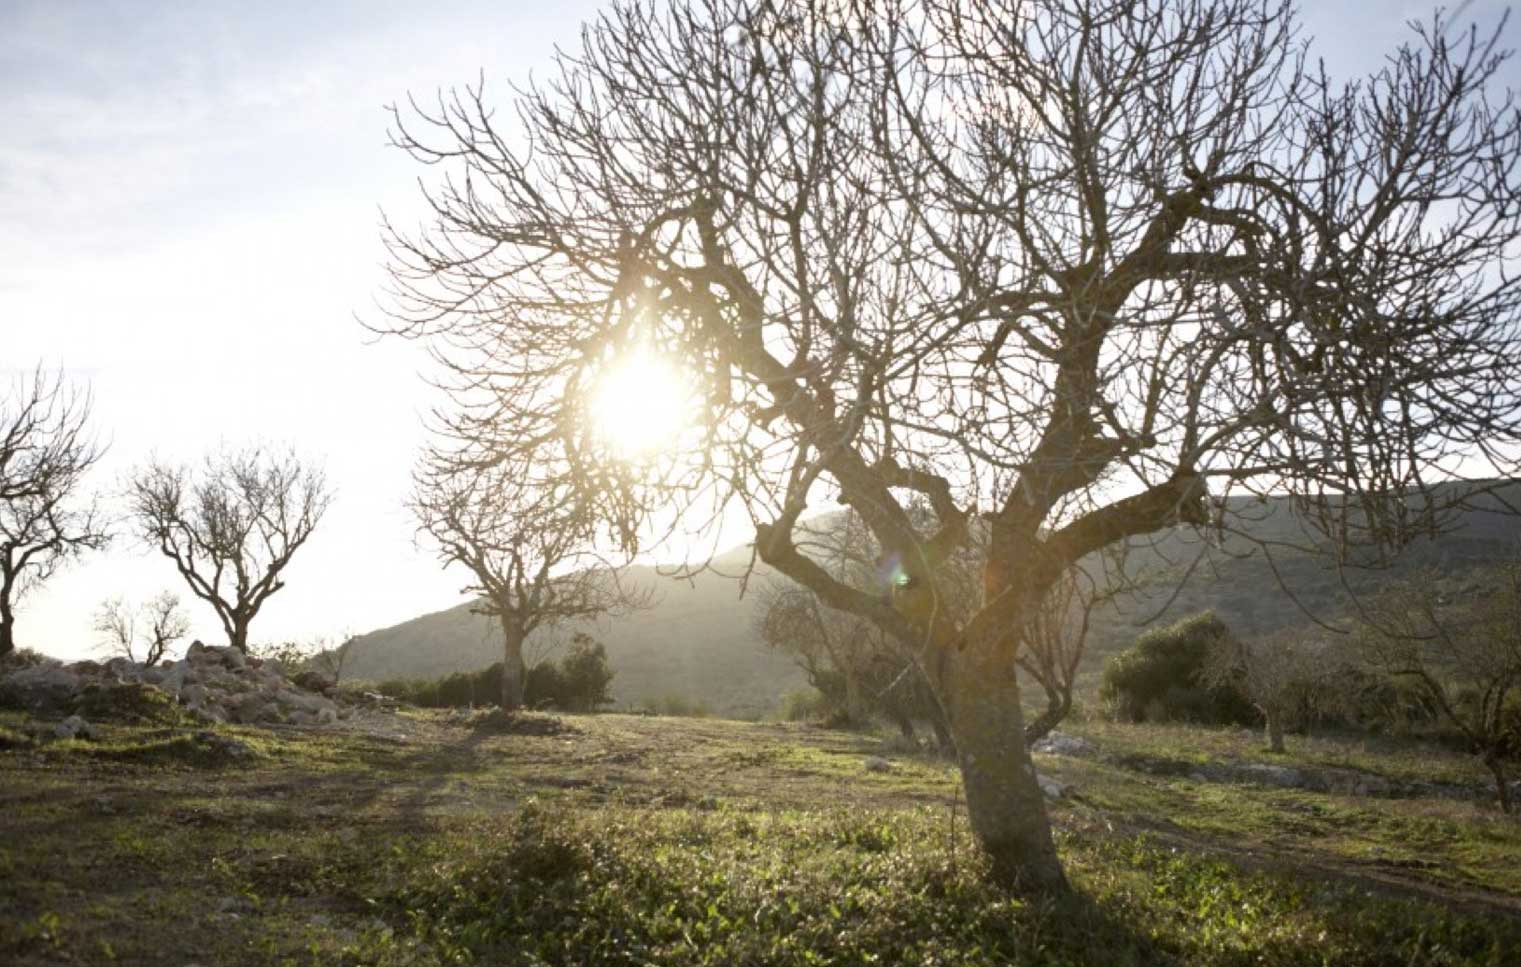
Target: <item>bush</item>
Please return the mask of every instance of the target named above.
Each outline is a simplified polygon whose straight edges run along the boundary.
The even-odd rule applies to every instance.
[[[524,703],[531,708],[550,707],[566,711],[589,712],[611,703],[608,690],[615,673],[608,667],[604,644],[587,635],[577,632],[567,654],[557,662],[542,661],[527,670]],[[459,708],[498,705],[500,701],[503,663],[497,662],[476,672],[461,672],[431,680],[394,679],[380,682],[375,689],[382,694],[420,707],[439,708]]]
[[[675,717],[705,718],[711,715],[711,709],[701,699],[691,699],[671,692],[657,700],[645,700],[636,707],[636,711],[647,714]]]
[[[1107,659],[1099,695],[1114,717],[1130,722],[1187,721],[1208,724],[1256,724],[1261,716],[1237,690],[1226,687],[1205,687],[1198,681],[1211,645],[1232,633],[1213,612],[1205,612],[1142,635],[1134,646]]]
[[[552,706],[558,709],[575,712],[591,712],[612,702],[608,689],[615,674],[608,666],[604,644],[583,633],[576,633],[567,654],[556,663],[542,662],[530,669],[525,686],[525,702],[532,707]]]
[[[806,687],[784,694],[781,699],[780,718],[784,721],[792,722],[815,721],[825,718],[831,709],[828,698],[817,687]]]

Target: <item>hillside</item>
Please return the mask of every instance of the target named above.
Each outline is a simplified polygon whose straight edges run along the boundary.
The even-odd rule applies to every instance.
[[[1126,571],[1145,577],[1142,590],[1127,594],[1095,615],[1089,646],[1088,671],[1097,671],[1104,656],[1128,645],[1149,623],[1166,622],[1209,608],[1244,635],[1308,622],[1307,612],[1328,623],[1347,620],[1351,596],[1428,568],[1459,570],[1512,555],[1521,540],[1521,519],[1495,512],[1469,511],[1439,538],[1418,540],[1386,569],[1334,569],[1322,558],[1299,550],[1309,539],[1285,503],[1237,504],[1245,536],[1231,536],[1214,546],[1189,530],[1174,530],[1134,544]],[[657,588],[658,604],[648,611],[585,628],[605,643],[616,675],[612,693],[622,708],[673,696],[702,700],[717,714],[753,718],[774,710],[781,695],[804,684],[803,675],[785,658],[769,650],[752,631],[753,595],[740,599],[738,576],[750,559],[749,547],[738,547],[716,558],[713,570],[678,582],[647,566],[631,569],[632,582]],[[355,678],[430,677],[483,667],[501,658],[498,638],[490,621],[470,613],[469,602],[360,637],[344,671]],[[529,655],[543,651],[550,643],[542,636],[530,641]],[[1097,560],[1089,570],[1101,573]]]

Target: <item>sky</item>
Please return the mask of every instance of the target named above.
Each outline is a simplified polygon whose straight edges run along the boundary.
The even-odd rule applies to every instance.
[[[0,3],[0,379],[41,366],[61,369],[94,395],[94,427],[109,451],[93,476],[96,487],[111,492],[131,468],[152,456],[188,463],[221,445],[286,444],[324,466],[337,497],[325,520],[286,571],[287,587],[268,601],[253,626],[254,641],[310,640],[375,629],[456,604],[466,576],[442,571],[427,548],[417,546],[405,501],[413,458],[425,438],[423,416],[439,400],[423,379],[428,361],[416,344],[372,338],[356,318],[373,318],[383,279],[380,211],[408,226],[418,217],[417,164],[386,144],[387,104],[484,79],[497,104],[508,105],[508,83],[544,70],[555,45],[572,46],[598,0],[438,2],[426,6],[393,2],[97,2],[6,0]],[[96,647],[90,616],[103,599],[119,594],[138,602],[165,588],[182,593],[198,638],[222,639],[212,611],[183,590],[171,562],[122,533],[111,549],[71,567],[22,603],[17,643],[63,657],[85,657]],[[1318,0],[1305,4],[1303,23],[1335,75],[1367,71],[1406,36],[1404,20],[1429,17],[1432,5],[1394,0]],[[1496,0],[1475,0],[1463,16],[1490,25],[1507,6]]]

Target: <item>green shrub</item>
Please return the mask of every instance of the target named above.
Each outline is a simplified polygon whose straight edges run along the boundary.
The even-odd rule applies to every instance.
[[[526,673],[524,703],[531,708],[550,707],[566,711],[589,712],[611,703],[608,688],[615,674],[608,666],[604,644],[588,635],[577,632],[568,651],[559,661],[543,661],[529,668]],[[374,688],[382,694],[420,707],[437,708],[465,708],[500,704],[503,662],[495,663],[476,672],[459,672],[434,680],[393,679],[378,683]]]
[[[780,717],[783,721],[796,722],[821,720],[828,714],[830,707],[827,697],[817,687],[806,687],[786,693],[782,696],[780,706]]]
[[[612,702],[608,689],[615,674],[608,666],[604,644],[583,633],[576,633],[569,650],[557,663],[543,662],[529,669],[525,689],[525,702],[532,707],[551,706],[558,709],[575,712],[591,712]]]
[[[1232,632],[1211,612],[1205,612],[1142,635],[1134,646],[1107,659],[1099,695],[1114,717],[1131,722],[1186,721],[1210,724],[1255,724],[1261,717],[1243,695],[1229,687],[1207,687],[1199,684],[1199,675],[1211,646]]]
[[[656,700],[645,700],[636,707],[636,711],[647,714],[675,717],[705,718],[712,714],[709,706],[700,699],[691,699],[675,693],[670,693]]]

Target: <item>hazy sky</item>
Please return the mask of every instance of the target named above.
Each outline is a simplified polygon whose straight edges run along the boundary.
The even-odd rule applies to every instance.
[[[427,363],[414,345],[369,340],[354,316],[369,314],[381,282],[380,207],[405,224],[416,210],[418,167],[386,144],[384,104],[484,77],[505,107],[507,83],[544,67],[554,44],[574,45],[580,24],[602,5],[591,0],[406,3],[380,2],[98,2],[3,0],[0,4],[0,377],[41,364],[61,367],[93,389],[96,429],[111,447],[93,482],[107,489],[147,454],[191,461],[220,441],[289,443],[325,465],[338,496],[328,517],[288,570],[288,587],[272,598],[252,627],[257,642],[368,630],[457,603],[463,576],[446,574],[412,543],[413,526],[403,504],[423,413],[435,398],[417,376]],[[141,599],[162,588],[182,589],[170,562],[121,538],[114,548],[60,575],[22,605],[17,643],[60,655],[83,656],[94,646],[89,614],[109,594]],[[1404,37],[1403,20],[1429,16],[1432,5],[1394,0],[1319,0],[1305,4],[1305,24],[1335,74],[1367,70]],[[210,609],[184,593],[201,638],[222,636]],[[1464,17],[1492,24],[1506,4],[1479,0]]]

